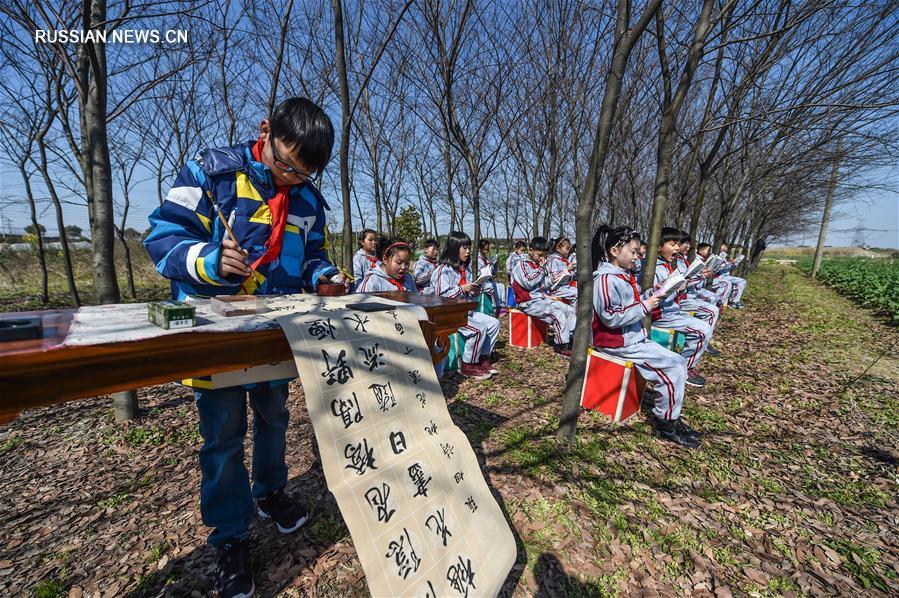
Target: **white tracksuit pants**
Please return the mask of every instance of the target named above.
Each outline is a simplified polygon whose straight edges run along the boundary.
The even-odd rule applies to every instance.
[[[468,324],[460,328],[459,332],[466,340],[462,361],[467,364],[476,364],[482,356],[489,356],[492,352],[498,337],[499,329],[499,319],[476,311],[468,313]]]
[[[680,355],[667,349],[656,343],[648,340],[644,340],[638,343],[618,348],[601,348],[602,351],[623,359],[632,361],[644,379],[653,383],[657,392],[653,413],[659,420],[678,420],[683,403],[686,379],[688,375],[687,361]]]
[[[699,319],[678,311],[676,312],[663,313],[662,318],[652,323],[656,326],[675,330],[684,334],[686,338],[684,348],[681,354],[687,361],[688,369],[696,368],[711,339],[713,331],[709,325]]]
[[[518,305],[517,308],[528,315],[536,318],[552,326],[554,331],[556,345],[570,342],[576,322],[576,311],[572,306],[557,300],[542,298],[537,298]]]

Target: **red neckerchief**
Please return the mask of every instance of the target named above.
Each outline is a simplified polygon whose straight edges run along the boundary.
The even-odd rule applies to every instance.
[[[663,264],[667,270],[669,274],[673,273],[675,269],[676,268],[669,263],[664,261],[663,260]]]
[[[426,256],[423,256],[426,260],[427,261],[433,264],[436,264],[438,259],[434,258],[433,259]]]
[[[459,271],[461,275],[459,286],[463,287],[467,284],[467,280],[464,266],[460,266]]]
[[[272,220],[270,236],[265,245],[265,252],[250,266],[252,270],[256,270],[258,266],[273,261],[280,254],[284,232],[286,227],[289,204],[288,193],[291,186],[276,186],[276,192],[273,198],[267,201]],[[258,162],[262,162],[262,150],[264,143],[260,138],[252,148],[251,152],[254,159]]]
[[[378,260],[377,256],[369,257],[367,253],[366,253],[365,257],[367,258],[370,263],[370,268],[374,268]]]
[[[386,278],[392,284],[399,290],[402,291],[406,291],[406,290],[404,286],[403,281],[400,281],[388,275]]]
[[[615,274],[620,278],[625,281],[629,282],[634,292],[635,301],[640,301],[640,295],[638,286],[635,278],[632,273],[628,275],[622,274]]]

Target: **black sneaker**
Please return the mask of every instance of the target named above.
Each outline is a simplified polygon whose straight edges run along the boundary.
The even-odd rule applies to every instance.
[[[251,598],[255,591],[255,587],[250,569],[249,544],[248,540],[233,539],[227,541],[217,550],[218,561],[216,569],[217,573],[216,590],[221,598]]]
[[[680,435],[689,437],[693,438],[697,440],[701,440],[701,433],[687,425],[681,417],[674,421],[675,427]]]
[[[714,356],[718,356],[722,353],[721,352],[711,345],[708,345],[705,352],[707,355]]]
[[[656,423],[654,433],[661,438],[682,446],[689,448],[697,448],[700,442],[695,438],[679,432],[676,423],[677,420],[664,420],[656,419]]]
[[[700,388],[704,387],[706,381],[702,376],[697,373],[695,369],[693,369],[688,372],[688,377],[685,384],[692,386]]]
[[[257,512],[261,517],[274,520],[280,533],[292,533],[304,525],[308,519],[308,515],[304,508],[294,501],[284,493],[283,489],[279,489],[257,500]]]

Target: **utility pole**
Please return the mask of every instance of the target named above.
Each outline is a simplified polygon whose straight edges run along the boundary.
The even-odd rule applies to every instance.
[[[834,158],[822,219],[811,275],[811,280],[815,279],[821,264],[825,242],[826,235],[829,223],[831,210],[837,182],[837,177],[842,148],[842,138],[837,142],[837,149]]]

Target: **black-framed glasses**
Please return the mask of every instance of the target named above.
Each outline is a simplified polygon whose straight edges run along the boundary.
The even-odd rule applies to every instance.
[[[274,166],[275,165],[286,174],[291,174],[299,178],[301,182],[309,182],[314,178],[314,173],[306,173],[292,166],[292,165],[280,158],[275,147],[273,140],[273,136],[270,135],[268,140],[271,148]]]

